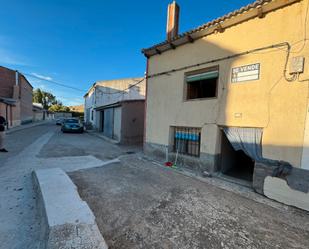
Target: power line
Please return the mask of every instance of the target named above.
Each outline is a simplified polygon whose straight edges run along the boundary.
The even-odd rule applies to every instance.
[[[61,83],[51,80],[41,78],[41,77],[36,76],[32,74],[21,72],[23,74],[30,77],[38,79],[44,81],[57,85],[63,87],[78,91],[83,92],[87,91],[85,90],[84,90],[77,88]]]
[[[23,74],[27,76],[41,80],[46,81],[53,84],[63,87],[75,90],[77,91],[86,92],[86,90],[83,90],[78,88],[72,87],[68,85],[51,80],[41,78],[41,77],[36,76],[32,74],[21,72]],[[97,88],[98,90],[104,94],[114,94],[123,93],[127,90],[128,90],[133,87],[138,85],[144,81],[146,79],[144,78],[143,78],[137,82],[138,83],[133,84],[126,88],[125,89],[114,92],[105,92]]]

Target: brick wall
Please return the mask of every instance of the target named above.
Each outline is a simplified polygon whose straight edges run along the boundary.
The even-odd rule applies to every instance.
[[[15,84],[15,71],[5,68],[0,66],[0,97],[12,98],[13,96],[13,88]]]
[[[0,116],[6,117],[6,105],[5,104],[0,102]]]
[[[5,104],[0,102],[0,115],[7,119],[8,124],[9,128],[20,125],[21,124],[20,115],[20,109],[19,102],[15,105],[17,106],[8,106]]]
[[[28,82],[23,75],[19,74],[19,80],[20,106],[21,118],[21,122],[24,123],[31,122],[33,118],[32,103],[32,92],[33,88]]]
[[[13,111],[9,115],[8,121],[10,125],[14,126],[19,125],[22,123],[32,122],[33,117],[32,106],[32,92],[33,88],[27,80],[23,75],[19,73],[18,78],[18,87],[16,84],[16,71],[0,66],[0,97],[11,98],[16,100],[15,106],[11,108],[8,112]],[[1,109],[5,108],[2,105]]]

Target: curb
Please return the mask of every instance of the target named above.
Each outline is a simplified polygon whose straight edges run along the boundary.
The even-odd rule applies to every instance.
[[[38,126],[44,125],[45,124],[52,123],[52,121],[47,121],[43,122],[34,123],[27,125],[23,125],[17,126],[13,128],[9,128],[11,129],[5,131],[6,134],[10,134],[20,131],[31,128]]]
[[[114,140],[107,137],[103,135],[101,135],[97,132],[89,131],[90,130],[85,130],[85,132],[89,135],[96,137],[105,141],[113,144],[118,145],[121,143],[119,142]]]
[[[41,244],[40,248],[49,249],[72,249],[108,249],[108,247],[96,224],[94,215],[93,214],[86,202],[81,199],[77,191],[77,187],[73,183],[64,171],[58,168],[51,168],[53,169],[38,170],[32,172],[34,186],[37,197],[37,205],[41,219]]]

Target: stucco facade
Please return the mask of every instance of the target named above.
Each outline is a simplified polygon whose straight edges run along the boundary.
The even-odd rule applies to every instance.
[[[262,145],[263,149],[263,157],[278,160],[284,160],[296,167],[301,167],[304,141],[308,103],[308,87],[309,69],[308,64],[309,44],[304,41],[306,30],[305,20],[308,1],[303,0],[267,13],[261,18],[257,17],[234,25],[219,32],[214,32],[202,38],[148,58],[147,101],[146,124],[146,145],[153,145],[170,146],[170,126],[201,127],[201,155],[212,156],[220,155],[220,126],[239,127],[258,127],[263,129]],[[185,74],[194,70],[205,68],[218,65],[219,69],[218,93],[216,98],[187,100],[184,96]],[[239,83],[231,83],[232,68],[256,63],[260,64],[260,79]],[[284,42],[291,44],[291,50],[287,59],[287,47],[283,46],[265,49],[207,64],[152,77],[150,76],[163,72],[234,55],[255,49],[278,44]],[[292,57],[305,56],[305,63],[304,72],[300,74],[298,78],[291,82],[286,79],[291,77],[289,71]],[[215,156],[209,160],[210,168],[215,169]],[[285,64],[287,60],[287,73],[284,77]]]

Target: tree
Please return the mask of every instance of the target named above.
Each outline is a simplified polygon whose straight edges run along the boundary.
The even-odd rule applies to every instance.
[[[52,112],[69,112],[70,110],[70,108],[66,106],[64,106],[61,104],[62,105],[56,104],[52,105],[51,105],[48,110]]]
[[[41,103],[44,109],[48,109],[51,105],[58,104],[62,105],[62,103],[56,99],[56,97],[51,93],[43,91],[39,88],[33,91],[33,102],[37,103]]]

